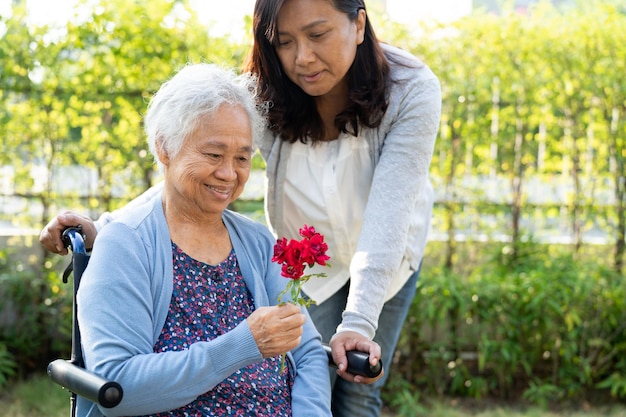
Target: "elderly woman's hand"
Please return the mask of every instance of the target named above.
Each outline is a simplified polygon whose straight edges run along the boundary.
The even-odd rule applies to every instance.
[[[93,248],[93,243],[97,234],[97,231],[93,222],[90,218],[77,214],[73,212],[67,211],[53,218],[42,230],[38,239],[47,251],[62,255],[67,255],[68,251],[64,246],[61,237],[63,231],[69,227],[82,225],[82,232],[85,237],[85,248]]]
[[[303,328],[306,318],[298,306],[291,304],[285,304],[280,306],[262,307],[253,312],[247,319],[248,325],[256,342],[258,347],[264,358],[273,357],[291,350],[295,348],[299,345],[303,332]]]

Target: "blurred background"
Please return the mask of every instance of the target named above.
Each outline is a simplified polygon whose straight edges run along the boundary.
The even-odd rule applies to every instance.
[[[385,395],[386,411],[399,416],[473,414],[486,408],[515,407],[531,406],[565,415],[602,408],[598,415],[626,415],[626,278],[624,270],[626,221],[626,0],[553,1],[445,0],[365,0],[369,14],[380,39],[401,47],[423,59],[440,78],[443,94],[443,114],[430,174],[437,194],[432,229],[416,297],[395,358]],[[132,0],[0,0],[0,404],[28,396],[13,387],[26,385],[26,392],[41,391],[38,380],[50,360],[70,355],[71,289],[59,276],[69,259],[44,253],[37,240],[40,229],[55,215],[68,208],[94,218],[121,206],[160,180],[142,135],[142,119],[148,99],[158,86],[187,62],[213,62],[238,69],[250,46],[252,0]],[[263,223],[263,160],[256,154],[253,174],[244,194],[233,208]],[[31,411],[15,411],[21,417]]]

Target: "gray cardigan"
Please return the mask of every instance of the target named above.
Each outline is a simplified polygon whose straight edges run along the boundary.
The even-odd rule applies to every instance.
[[[153,348],[162,330],[169,308],[173,287],[173,273],[171,241],[161,202],[160,191],[149,202],[118,212],[115,219],[99,232],[88,266],[84,273],[77,298],[78,311],[86,368],[107,378],[118,381],[124,389],[124,398],[116,408],[100,409],[85,399],[79,397],[78,416],[95,416],[146,415],[184,406],[219,383],[238,369],[261,360],[262,356],[245,320],[231,331],[211,341],[195,343],[184,351],[153,353]],[[256,307],[274,305],[288,280],[280,276],[280,266],[271,261],[275,239],[266,227],[232,211],[225,211],[223,215],[245,281],[254,298]],[[295,376],[292,393],[293,416],[330,416],[330,391],[328,375],[328,360],[313,322],[308,317],[300,345],[288,355],[295,367]]]
[[[351,281],[350,292],[342,323],[338,330],[352,330],[373,338],[378,320],[392,280],[407,280],[397,274],[402,258],[406,259],[414,271],[418,269],[424,252],[430,223],[434,194],[429,179],[429,169],[439,125],[441,109],[441,93],[438,79],[428,67],[414,57],[396,48],[383,44],[384,51],[391,59],[393,82],[390,87],[389,106],[378,129],[361,128],[360,136],[369,142],[375,170],[357,249],[350,266]],[[292,147],[290,143],[281,140],[268,132],[258,145],[267,164],[266,213],[268,223],[277,236],[283,236],[282,227],[284,186],[288,156]],[[393,59],[407,62],[411,67],[396,64]]]

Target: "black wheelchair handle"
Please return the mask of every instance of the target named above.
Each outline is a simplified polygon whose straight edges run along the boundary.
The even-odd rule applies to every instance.
[[[64,359],[57,359],[49,364],[47,370],[48,374],[53,381],[73,393],[83,397],[106,408],[111,408],[117,406],[121,401],[123,397],[123,389],[117,382],[109,381],[90,372]]]
[[[371,366],[369,362],[369,355],[366,353],[358,351],[347,351],[346,354],[348,362],[348,366],[347,371],[352,374],[364,376],[371,378],[379,377],[383,369],[382,360],[378,361],[377,365]],[[327,353],[329,364],[332,366],[336,366],[333,359],[330,346],[324,344],[324,349]]]
[[[62,232],[61,239],[65,247],[71,250],[74,253],[72,261],[68,264],[63,273],[62,278],[64,283],[68,282],[69,277],[72,273],[75,267],[77,260],[87,256],[84,240],[84,236],[82,232],[82,225],[68,227]],[[86,260],[83,264],[81,261],[82,266],[86,266]]]
[[[71,249],[73,252],[85,254],[86,252],[86,248],[84,242],[84,235],[82,231],[82,225],[75,226],[69,227],[62,232],[61,239],[65,247]]]

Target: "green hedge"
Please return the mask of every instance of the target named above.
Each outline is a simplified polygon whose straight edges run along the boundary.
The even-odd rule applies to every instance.
[[[12,378],[22,378],[34,372],[44,372],[49,361],[60,357],[69,358],[71,347],[71,329],[72,289],[71,284],[63,284],[58,271],[68,259],[57,256],[43,262],[44,270],[39,270],[40,263],[36,255],[25,256],[26,249],[14,247],[0,251],[0,388]]]
[[[406,392],[420,392],[432,395],[451,395],[524,399],[543,405],[552,400],[567,400],[590,397],[603,390],[617,399],[626,397],[626,279],[592,257],[576,260],[570,251],[557,247],[526,243],[519,246],[515,262],[511,262],[512,247],[505,245],[490,245],[490,258],[466,274],[435,267],[423,267],[415,298],[392,367],[387,391],[391,402],[403,397],[397,394],[398,388],[404,387]]]

